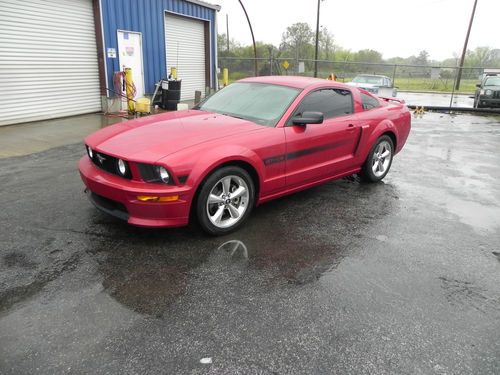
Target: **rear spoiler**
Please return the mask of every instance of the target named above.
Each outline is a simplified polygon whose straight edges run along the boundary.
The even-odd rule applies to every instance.
[[[405,100],[401,99],[397,99],[392,97],[391,98],[387,97],[383,97],[379,96],[379,98],[387,102],[397,102],[401,104],[405,105]]]

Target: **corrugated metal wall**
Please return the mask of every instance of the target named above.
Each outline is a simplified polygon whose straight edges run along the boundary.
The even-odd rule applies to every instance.
[[[0,88],[1,92],[0,109],[0,125],[4,125],[93,112],[101,110],[96,42],[92,0],[0,0]]]
[[[104,31],[105,51],[109,48],[115,48],[118,52],[117,39],[117,30],[137,31],[142,33],[145,89],[146,93],[153,93],[155,83],[166,75],[166,53],[164,35],[164,23],[165,11],[173,12],[198,18],[203,20],[210,21],[212,66],[212,81],[215,82],[214,62],[216,33],[215,28],[215,10],[192,3],[180,0],[101,0],[102,15]],[[112,77],[114,72],[120,70],[118,57],[113,59],[106,57],[108,88],[113,88]]]

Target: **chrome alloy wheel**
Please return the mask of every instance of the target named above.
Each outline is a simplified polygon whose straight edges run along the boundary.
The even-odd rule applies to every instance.
[[[227,175],[217,181],[210,191],[206,204],[206,209],[208,217],[211,223],[218,228],[227,228],[232,226],[239,222],[248,208],[250,194],[248,185],[241,177],[233,175]]]
[[[373,173],[377,178],[383,176],[386,172],[391,163],[392,151],[392,147],[388,141],[384,140],[379,143],[376,148],[373,154],[372,163],[372,169]]]

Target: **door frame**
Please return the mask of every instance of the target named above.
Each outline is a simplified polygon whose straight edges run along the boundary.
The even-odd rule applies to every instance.
[[[212,63],[213,59],[212,52],[212,33],[211,20],[168,10],[164,10],[163,21],[164,31],[163,35],[166,36],[166,16],[168,15],[177,16],[194,20],[201,21],[204,23],[204,32],[205,46],[204,50],[205,58],[205,87],[212,87],[213,75]],[[165,69],[167,70],[167,64],[168,58],[166,48],[166,37],[164,41],[165,49]],[[166,76],[170,73],[167,71]],[[203,96],[206,93],[202,92]]]
[[[120,71],[122,69],[121,58],[121,56],[119,48],[119,33],[128,33],[137,34],[139,35],[140,47],[141,69],[142,69],[141,73],[142,83],[143,93],[143,97],[146,93],[145,82],[144,71],[144,67],[143,46],[143,39],[142,32],[125,30],[121,29],[117,29],[116,35],[117,37],[118,62]]]

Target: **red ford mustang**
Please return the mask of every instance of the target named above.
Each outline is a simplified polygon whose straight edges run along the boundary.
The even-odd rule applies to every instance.
[[[410,130],[411,115],[404,103],[393,99],[381,99],[365,91],[336,82],[311,78],[274,76],[243,79],[217,92],[192,110],[166,113],[138,119],[99,130],[85,139],[87,154],[79,162],[80,173],[91,201],[101,210],[139,226],[160,227],[185,226],[192,217],[197,219],[202,228],[210,234],[224,234],[240,226],[250,214],[253,207],[272,199],[358,172],[365,180],[374,182],[382,180],[389,170],[394,155],[402,149]]]

